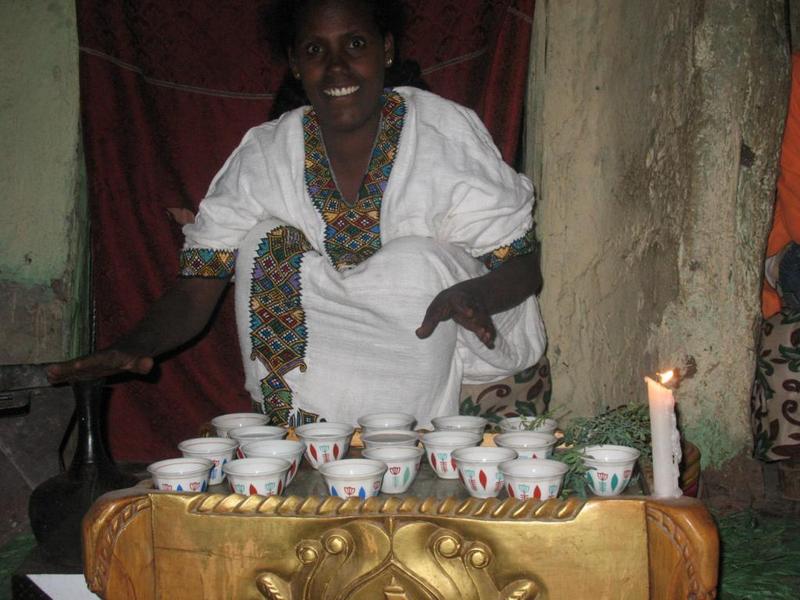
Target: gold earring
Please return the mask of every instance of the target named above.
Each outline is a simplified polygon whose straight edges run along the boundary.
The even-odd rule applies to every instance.
[[[386,59],[386,67],[391,67],[393,63],[393,59],[390,57]]]
[[[299,80],[301,77],[299,72],[294,72],[293,75],[295,79]]]

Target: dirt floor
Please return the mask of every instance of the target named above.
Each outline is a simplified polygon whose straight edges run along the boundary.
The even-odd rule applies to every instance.
[[[701,497],[713,512],[722,515],[748,510],[752,510],[773,516],[788,517],[800,517],[800,496],[796,493],[799,488],[796,481],[785,481],[780,470],[778,463],[764,463],[745,454],[741,454],[729,462],[721,469],[704,469],[702,476]]]

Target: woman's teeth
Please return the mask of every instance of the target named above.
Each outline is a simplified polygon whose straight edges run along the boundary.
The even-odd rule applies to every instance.
[[[351,86],[347,87],[331,88],[323,90],[325,94],[329,96],[336,97],[346,96],[356,92],[359,88],[359,86]]]

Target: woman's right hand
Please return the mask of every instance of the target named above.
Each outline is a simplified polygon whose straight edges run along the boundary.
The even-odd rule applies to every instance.
[[[50,365],[47,369],[47,377],[51,384],[55,384],[97,379],[124,372],[128,372],[140,374],[146,374],[152,369],[154,362],[152,357],[140,356],[116,349],[107,349],[79,358]]]
[[[50,365],[47,370],[48,379],[52,384],[97,379],[124,372],[147,374],[153,367],[155,357],[178,347],[201,333],[230,279],[189,277],[178,279],[161,298],[154,303],[133,330],[106,349],[84,357]]]

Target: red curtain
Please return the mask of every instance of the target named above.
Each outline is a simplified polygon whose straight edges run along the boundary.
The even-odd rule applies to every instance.
[[[284,63],[271,56],[260,23],[267,0],[137,0],[78,0],[82,118],[90,198],[97,347],[103,347],[131,328],[175,277],[182,238],[179,226],[170,218],[168,208],[195,210],[213,176],[248,128],[265,121],[284,73]],[[432,90],[475,109],[485,121],[507,161],[512,161],[517,151],[522,119],[534,0],[407,0],[408,24],[406,37],[401,42],[404,57],[417,59]],[[233,319],[232,294],[228,294],[203,339],[160,362],[156,371],[146,379],[124,378],[114,384],[109,410],[109,436],[114,457],[123,460],[150,460],[177,455],[177,442],[196,435],[200,426],[219,413],[249,410]]]

